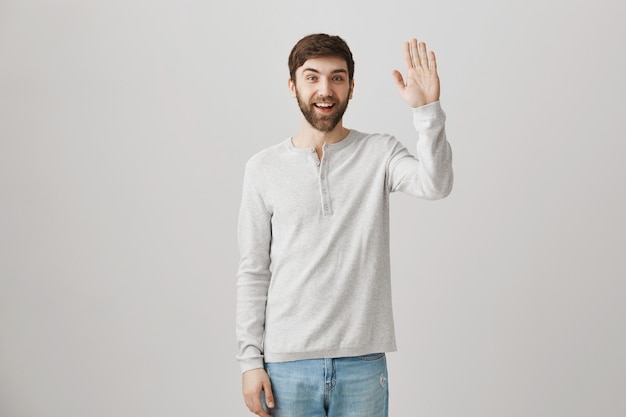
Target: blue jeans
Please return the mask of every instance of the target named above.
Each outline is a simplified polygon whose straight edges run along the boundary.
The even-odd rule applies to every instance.
[[[384,352],[365,356],[328,359],[317,359],[275,363],[266,363],[265,368],[269,375],[276,406],[268,412],[275,417],[388,417],[388,391],[386,358]]]

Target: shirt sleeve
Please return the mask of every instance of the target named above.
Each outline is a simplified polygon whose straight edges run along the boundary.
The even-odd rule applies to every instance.
[[[417,132],[417,139],[416,156],[411,155],[404,145],[397,141],[393,144],[388,163],[388,187],[391,192],[401,191],[413,196],[432,200],[444,198],[451,192],[453,183],[452,152],[446,137],[445,126],[445,115],[439,101],[430,104],[412,109],[414,126]]]
[[[236,327],[238,346],[238,359],[242,372],[253,369],[263,367],[263,343],[265,320],[265,313],[268,290],[271,277],[270,266],[271,214],[266,207],[248,163],[244,175],[242,197],[238,222],[238,240],[240,256],[240,261],[237,276]]]

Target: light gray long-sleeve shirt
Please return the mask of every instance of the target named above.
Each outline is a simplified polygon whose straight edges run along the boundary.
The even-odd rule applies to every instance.
[[[381,134],[366,134],[353,130],[340,142],[323,145],[323,157],[319,159],[314,148],[295,148],[290,138],[253,156],[246,165],[239,218],[238,237],[241,257],[237,277],[236,329],[239,346],[238,358],[242,371],[263,367],[263,362],[279,362],[305,359],[353,356],[396,350],[391,299],[389,238],[389,194],[398,190],[424,199],[440,199],[450,194],[453,179],[451,150],[444,129],[445,115],[438,101],[412,110],[417,136],[417,148],[415,157],[393,136]]]

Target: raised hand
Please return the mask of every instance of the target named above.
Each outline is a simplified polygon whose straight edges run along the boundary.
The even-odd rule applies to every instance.
[[[406,69],[406,81],[398,70],[393,70],[393,76],[402,99],[411,107],[419,107],[439,100],[440,92],[440,84],[438,75],[435,55],[433,51],[427,51],[425,42],[419,42],[416,38],[404,43],[404,54]]]

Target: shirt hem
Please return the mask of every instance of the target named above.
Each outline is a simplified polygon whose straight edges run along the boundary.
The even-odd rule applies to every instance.
[[[309,359],[332,358],[349,357],[360,356],[374,353],[393,352],[397,350],[395,343],[391,342],[385,344],[371,345],[360,347],[339,348],[337,349],[321,350],[306,352],[284,353],[264,352],[264,358],[266,363],[279,362],[286,362]]]

